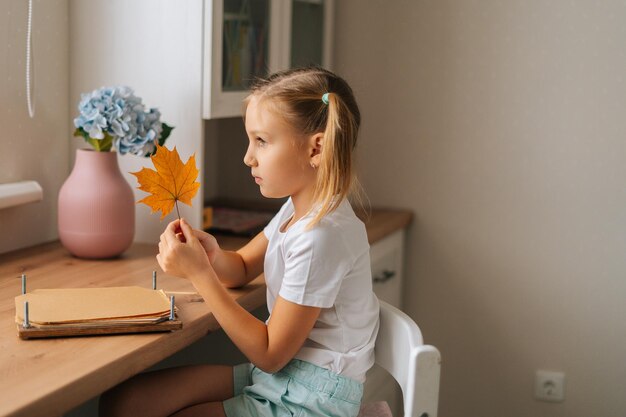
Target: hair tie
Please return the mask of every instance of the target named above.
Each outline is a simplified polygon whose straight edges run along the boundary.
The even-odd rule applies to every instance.
[[[329,100],[328,99],[329,93],[324,93],[322,97],[322,102],[323,100],[324,104],[328,105],[329,104]]]

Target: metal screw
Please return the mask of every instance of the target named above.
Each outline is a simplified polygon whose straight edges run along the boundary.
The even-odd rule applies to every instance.
[[[22,285],[22,294],[26,294],[26,275],[24,274],[21,275]]]
[[[29,305],[28,301],[25,301],[24,304],[24,319],[23,326],[24,328],[28,328],[30,327],[29,318]]]
[[[174,312],[175,301],[175,297],[173,295],[171,296],[170,297],[170,313],[169,320],[173,320],[175,319]]]

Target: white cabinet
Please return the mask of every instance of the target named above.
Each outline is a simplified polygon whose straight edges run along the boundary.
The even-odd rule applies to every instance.
[[[404,245],[405,230],[401,229],[382,239],[371,246],[370,251],[372,270],[373,289],[379,299],[383,300],[398,308],[403,307],[401,302],[403,279]],[[402,405],[402,397],[400,388],[391,375],[378,365],[374,365],[367,374],[367,378],[364,389],[364,402],[387,401],[394,416],[401,415]]]
[[[284,4],[284,9],[282,25],[283,29],[283,37],[281,63],[282,68],[298,67],[316,64],[328,69],[332,69],[332,49],[334,34],[334,0],[282,0]]]
[[[372,270],[373,289],[378,298],[398,308],[402,307],[401,302],[402,280],[403,276],[404,236],[404,229],[397,231],[372,245],[370,251],[370,255]]]
[[[204,0],[203,47],[203,97],[202,110],[203,118],[208,119],[241,116],[242,104],[253,78],[287,68],[314,64],[329,68],[331,64],[332,27],[334,0]]]

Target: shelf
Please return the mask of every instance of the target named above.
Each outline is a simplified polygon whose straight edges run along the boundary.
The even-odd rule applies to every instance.
[[[246,14],[232,13],[225,12],[223,16],[223,20],[226,21],[250,21],[250,17]]]
[[[22,181],[12,183],[0,184],[0,209],[11,207],[41,200],[43,199],[43,192],[41,187],[37,181]]]

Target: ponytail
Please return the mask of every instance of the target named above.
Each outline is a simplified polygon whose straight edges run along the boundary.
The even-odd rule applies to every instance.
[[[335,210],[345,198],[350,196],[353,186],[357,182],[353,170],[353,151],[356,145],[356,140],[359,126],[354,116],[338,94],[330,92],[326,95],[328,102],[326,124],[324,130],[324,139],[314,196],[314,201],[320,205],[318,212],[309,224],[310,227],[314,226],[327,214]]]

